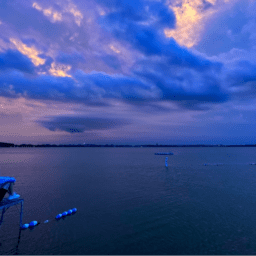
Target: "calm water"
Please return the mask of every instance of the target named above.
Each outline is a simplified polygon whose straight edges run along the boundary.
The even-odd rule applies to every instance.
[[[23,223],[28,223],[33,220],[41,221],[50,220],[47,224],[42,223],[32,230],[19,231],[19,206],[9,208],[4,217],[4,222],[0,228],[0,254],[156,254],[256,254],[256,165],[249,164],[256,161],[256,148],[34,148],[13,148],[11,149],[0,149],[0,176],[14,176],[17,181],[14,188],[24,199],[24,210]],[[76,214],[59,221],[53,220],[56,214],[75,207],[79,210]],[[172,151],[174,155],[168,157],[169,168],[165,168],[165,156],[155,156],[154,153],[160,151]]]

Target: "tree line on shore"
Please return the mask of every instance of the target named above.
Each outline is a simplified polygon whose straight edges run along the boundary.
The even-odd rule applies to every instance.
[[[35,144],[37,145],[29,144],[22,144],[18,145],[11,143],[0,142],[0,147],[256,147],[256,144],[232,145],[224,145],[220,144],[216,145],[200,144],[190,145],[173,145],[167,144],[169,145],[154,144],[134,145],[122,145],[106,144],[102,145],[96,144],[58,144],[60,145],[52,144]]]

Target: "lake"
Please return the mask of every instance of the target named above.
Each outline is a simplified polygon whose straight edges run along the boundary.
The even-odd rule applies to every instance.
[[[23,223],[28,223],[34,220],[42,222],[33,229],[19,231],[19,205],[9,208],[5,214],[4,221],[0,227],[0,254],[56,254],[114,254],[156,254],[160,255],[167,254],[256,254],[256,165],[249,164],[256,162],[256,148],[251,147],[233,148],[183,148],[178,148],[0,148],[0,175],[16,177],[15,191],[24,199]],[[75,214],[58,221],[54,219],[57,214],[75,207],[79,210]],[[175,154],[168,157],[168,169],[165,165],[165,156],[158,156],[153,153],[170,151]],[[42,223],[47,219],[49,223]]]

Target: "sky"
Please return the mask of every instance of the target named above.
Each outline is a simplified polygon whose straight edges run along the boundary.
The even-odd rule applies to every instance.
[[[0,0],[0,141],[18,144],[24,143],[41,144],[45,143],[56,144],[157,144],[256,144],[256,14],[256,1],[250,0],[68,0],[38,0],[32,1]]]

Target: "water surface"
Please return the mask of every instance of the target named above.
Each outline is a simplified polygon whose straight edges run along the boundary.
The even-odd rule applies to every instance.
[[[0,254],[7,254],[163,254],[256,254],[256,185],[256,165],[249,165],[256,161],[256,148],[0,148],[0,176],[14,176],[17,181],[14,188],[24,199],[24,212],[23,223],[28,223],[33,220],[42,221],[49,220],[48,224],[43,223],[31,230],[23,230],[19,235],[19,206],[10,207],[4,217],[4,222],[0,228]],[[78,209],[77,214],[58,221],[53,220],[57,214],[74,207]],[[153,155],[159,151],[170,151],[175,154],[168,157],[168,168],[165,167],[165,156]]]

